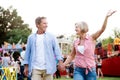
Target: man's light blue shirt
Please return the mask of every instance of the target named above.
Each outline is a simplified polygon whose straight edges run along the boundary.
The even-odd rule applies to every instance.
[[[46,66],[46,70],[47,74],[54,74],[56,70],[56,64],[58,63],[55,63],[59,60],[63,60],[61,51],[60,50],[58,42],[55,36],[47,32],[45,32],[44,35],[44,42],[45,56]],[[32,34],[28,37],[27,43],[25,56],[24,63],[24,64],[28,64],[29,72],[30,75],[31,73],[33,68],[32,67],[32,66],[34,62],[36,51],[36,35],[38,34],[34,33]]]

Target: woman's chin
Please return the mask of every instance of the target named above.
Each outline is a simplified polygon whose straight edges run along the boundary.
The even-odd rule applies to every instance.
[[[79,35],[79,33],[76,33],[76,35]]]

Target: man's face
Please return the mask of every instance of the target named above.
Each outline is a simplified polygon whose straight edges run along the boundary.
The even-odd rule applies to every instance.
[[[38,30],[40,30],[44,32],[46,31],[47,25],[48,24],[46,19],[42,19],[40,24],[37,25]]]

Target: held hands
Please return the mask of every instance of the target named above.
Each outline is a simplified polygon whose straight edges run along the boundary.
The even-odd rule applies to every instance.
[[[63,62],[59,62],[58,67],[59,70],[63,72],[64,70],[65,72],[65,64]]]
[[[117,11],[115,10],[109,10],[106,16],[109,17]]]

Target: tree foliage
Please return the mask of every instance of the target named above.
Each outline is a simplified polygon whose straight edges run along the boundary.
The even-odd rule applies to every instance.
[[[112,31],[114,32],[114,37],[116,37],[118,35],[120,38],[120,29],[116,28]]]
[[[113,37],[109,36],[109,37],[102,40],[103,47],[106,49],[107,49],[107,46],[109,43],[113,45],[114,39],[117,35],[120,37],[120,30],[119,32],[120,29],[116,28],[114,28],[113,33],[114,31]]]
[[[27,36],[31,33],[31,29],[27,27],[30,25],[24,23],[24,21],[23,21],[21,16],[18,16],[17,11],[17,10],[12,8],[12,7],[7,8],[9,9],[5,9],[2,7],[0,7],[0,45],[3,44],[4,40],[5,41],[12,43],[15,42],[13,43],[17,43],[21,38],[23,42],[26,42],[27,40]]]
[[[111,37],[106,38],[102,40],[102,45],[104,49],[107,49],[107,45],[109,44],[113,44],[114,39],[110,36]]]

